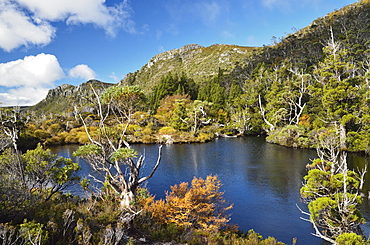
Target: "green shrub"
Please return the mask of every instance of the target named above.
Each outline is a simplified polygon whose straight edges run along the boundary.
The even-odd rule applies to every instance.
[[[198,137],[197,138],[199,142],[207,142],[213,139],[214,137],[214,135],[210,133],[199,133]]]
[[[41,140],[44,140],[50,137],[50,135],[47,131],[40,129],[36,129],[34,133],[35,137]]]
[[[269,134],[266,138],[267,142],[279,144],[284,146],[293,147],[302,147],[302,145],[306,146],[310,145],[307,137],[305,133],[305,127],[303,126],[293,125],[289,125],[282,128],[277,129]],[[304,138],[302,139],[299,138]]]
[[[45,144],[48,145],[59,145],[64,144],[64,139],[62,137],[58,136],[53,136],[53,137],[46,139]]]
[[[48,233],[47,231],[43,229],[44,225],[36,222],[33,220],[29,222],[28,222],[26,218],[23,223],[24,224],[20,224],[20,228],[19,233],[20,231],[20,235],[26,242],[27,240],[26,244],[45,244],[48,240]]]
[[[159,129],[158,134],[163,135],[173,135],[177,133],[177,130],[172,127],[166,126],[167,127],[163,127]]]
[[[354,233],[344,233],[340,235],[336,238],[337,245],[359,245],[370,244],[366,242],[365,242],[361,236]]]

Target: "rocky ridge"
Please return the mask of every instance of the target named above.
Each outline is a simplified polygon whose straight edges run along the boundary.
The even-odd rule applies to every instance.
[[[211,76],[216,75],[220,69],[230,73],[234,69],[237,63],[243,63],[250,57],[253,50],[258,48],[245,47],[233,45],[217,44],[207,47],[196,44],[189,44],[177,49],[171,50],[158,54],[148,61],[140,70],[127,74],[124,79],[121,80],[120,84],[130,85],[135,84],[141,86],[145,92],[150,92],[152,87],[158,83],[162,76],[163,76],[170,72],[177,73],[184,73],[193,78],[196,83],[200,83]]]

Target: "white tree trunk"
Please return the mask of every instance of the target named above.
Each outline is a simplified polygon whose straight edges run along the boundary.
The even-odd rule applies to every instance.
[[[129,208],[132,204],[135,198],[134,192],[133,194],[131,191],[126,191],[121,193],[121,199],[120,197],[121,201],[120,202],[121,208]]]

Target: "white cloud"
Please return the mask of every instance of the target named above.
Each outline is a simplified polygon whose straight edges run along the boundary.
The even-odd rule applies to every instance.
[[[49,43],[55,34],[55,29],[47,22],[40,20],[36,22],[34,21],[24,13],[17,10],[15,5],[5,1],[0,1],[0,47],[9,52],[13,49],[23,45],[25,46],[32,45],[44,45]]]
[[[65,75],[57,59],[54,55],[41,53],[35,56],[28,56],[21,59],[5,63],[0,63],[0,92],[0,100],[3,106],[26,105],[34,105],[45,97],[50,89],[54,87],[54,82],[65,77]],[[69,77],[80,78],[87,80],[95,78],[96,76],[95,72],[85,64],[81,64],[69,70]]]
[[[130,22],[128,19],[130,16],[130,9],[127,0],[123,1],[119,4],[113,7],[108,7],[104,4],[105,0],[30,0],[17,0],[17,2],[26,8],[39,18],[51,21],[58,21],[65,20],[69,24],[84,24],[91,23],[105,29],[109,35],[114,35],[116,26],[119,25],[123,25],[128,31],[132,31]]]
[[[75,78],[79,78],[87,80],[94,79],[96,76],[95,72],[89,67],[88,66],[84,64],[80,64],[69,70],[69,76]]]
[[[27,86],[31,86],[35,87],[40,86],[49,86],[53,84],[53,82],[64,77],[64,73],[58,62],[57,58],[53,55],[41,53],[36,56],[28,56],[23,59],[18,60],[5,63],[0,63],[0,86],[10,87]]]
[[[15,106],[20,105],[23,101],[20,104],[17,96],[9,93],[0,93],[0,98],[1,106]]]
[[[130,33],[136,33],[135,24],[131,19],[131,10],[126,0],[124,0],[119,4],[109,7],[104,4],[106,0],[0,0],[0,47],[9,52],[17,47],[31,45],[45,45],[49,43],[55,35],[56,29],[52,26],[52,22],[61,21],[65,21],[68,25],[87,24],[92,24],[105,30],[108,35],[115,36],[117,30],[121,28]]]
[[[0,93],[0,101],[5,105],[33,105],[45,97],[48,90],[54,86],[54,82],[64,77],[64,73],[58,62],[57,58],[53,55],[41,53],[35,56],[28,56],[24,58],[6,63],[0,63],[0,86],[10,89],[4,93]]]
[[[2,102],[2,106],[29,106],[34,105],[44,98],[45,98],[49,90],[48,88],[26,87],[19,87],[21,88],[11,89],[6,93],[0,93],[0,101]]]

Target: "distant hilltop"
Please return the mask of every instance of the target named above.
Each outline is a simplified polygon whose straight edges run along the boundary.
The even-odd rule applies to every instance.
[[[149,92],[151,88],[159,82],[160,78],[170,72],[177,73],[184,73],[193,78],[196,83],[199,83],[203,80],[217,74],[220,69],[227,71],[232,71],[238,63],[245,63],[251,57],[252,51],[258,49],[253,47],[246,47],[234,45],[221,44],[217,44],[207,47],[196,44],[189,44],[180,48],[167,51],[156,55],[152,58],[140,70],[127,74],[125,78],[119,83],[129,85],[135,84],[141,86],[145,91]]]
[[[77,86],[66,84],[61,85],[53,89],[49,90],[46,98],[41,101],[34,106],[29,108],[34,111],[38,111],[44,113],[58,113],[71,111],[75,105],[82,106],[88,102],[87,98],[88,99],[92,97],[93,93],[92,88],[99,94],[109,87],[114,85],[114,84],[102,82],[97,80],[90,80]],[[90,106],[86,106],[85,110],[91,110]]]

